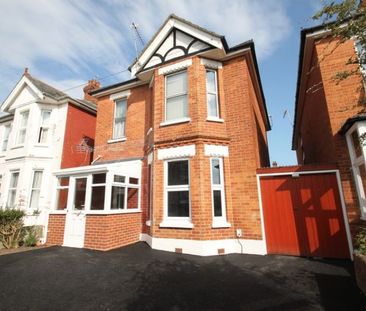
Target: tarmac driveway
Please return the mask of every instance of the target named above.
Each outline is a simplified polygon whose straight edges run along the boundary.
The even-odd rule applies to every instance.
[[[23,253],[0,256],[0,310],[171,310],[355,310],[366,310],[366,300],[355,285],[352,263],[348,261],[332,260],[315,260],[302,258],[279,256],[231,255],[211,257],[199,257],[151,250],[147,245],[141,242],[121,249],[105,252],[56,247],[49,248]]]

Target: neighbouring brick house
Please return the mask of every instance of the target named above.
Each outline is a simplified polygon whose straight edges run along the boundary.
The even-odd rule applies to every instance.
[[[91,148],[85,148],[85,143],[92,147],[94,139],[96,115],[96,106],[92,101],[75,99],[30,75],[26,69],[23,75],[4,102],[1,107],[1,111],[7,114],[0,118],[0,137],[1,141],[0,160],[0,208],[18,208],[26,210],[25,225],[47,226],[48,220],[48,213],[51,207],[53,171],[72,166],[88,165],[92,159]],[[45,236],[41,239],[45,242]]]
[[[258,167],[269,166],[269,159],[266,133],[270,128],[253,42],[249,41],[230,48],[223,37],[171,14],[130,67],[133,79],[91,91],[91,95],[97,99],[97,121],[93,164],[85,167],[63,169],[56,172],[54,210],[50,215],[48,243],[102,250],[107,250],[143,240],[156,249],[202,255],[213,255],[221,253],[245,253],[266,254],[266,247],[263,234],[263,222],[258,200],[256,173]]]
[[[350,58],[356,58],[361,46],[354,40],[349,40],[339,45],[339,38],[335,38],[322,26],[302,30],[301,39],[300,54],[293,137],[293,150],[296,150],[298,162],[300,164],[334,164],[339,168],[346,207],[351,230],[353,234],[361,224],[365,224],[366,218],[366,173],[365,166],[366,146],[360,142],[360,136],[366,132],[365,89],[365,70],[360,67],[360,74],[351,76],[340,82],[334,78],[337,73],[346,70],[357,69],[358,65],[345,65]]]

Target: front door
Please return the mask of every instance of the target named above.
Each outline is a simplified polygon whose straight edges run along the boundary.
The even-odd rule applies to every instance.
[[[87,181],[87,177],[78,177],[74,179],[72,200],[68,206],[67,210],[64,237],[64,242],[63,246],[74,247],[82,248],[84,246],[85,226],[86,217],[85,216],[86,195]]]

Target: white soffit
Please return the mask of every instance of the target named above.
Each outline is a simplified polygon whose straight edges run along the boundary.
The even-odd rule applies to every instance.
[[[195,149],[195,145],[189,145],[185,146],[177,147],[163,149],[159,149],[158,152],[158,159],[161,160],[190,157],[195,156],[196,151]]]
[[[170,65],[159,69],[158,72],[159,75],[163,74],[164,75],[179,71],[180,70],[187,68],[192,65],[192,59],[189,59]]]
[[[229,155],[229,153],[228,146],[214,145],[209,145],[205,144],[204,146],[204,150],[205,156],[214,157],[228,157]]]

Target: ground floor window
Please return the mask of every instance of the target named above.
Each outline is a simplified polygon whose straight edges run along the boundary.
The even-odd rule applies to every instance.
[[[91,194],[91,204],[90,209],[93,210],[102,210],[104,209],[105,201],[106,181],[106,173],[97,173],[99,174],[94,174],[92,175]]]
[[[56,196],[56,210],[64,210],[67,208],[67,204],[69,188],[69,177],[60,177],[57,179]]]
[[[211,197],[212,201],[213,217],[214,221],[222,221],[226,222],[226,209],[225,198],[224,183],[223,160],[222,158],[210,158],[211,166]]]
[[[166,200],[167,217],[178,217],[182,218],[183,217],[187,218],[190,217],[190,202],[189,179],[189,160],[171,160],[165,162],[166,180],[165,192]]]
[[[6,203],[7,208],[14,208],[15,206],[15,202],[17,189],[19,176],[19,171],[13,171],[15,172],[11,172],[9,187],[8,193],[7,204]]]
[[[33,172],[33,175],[31,189],[30,200],[29,207],[32,209],[38,209],[39,207],[39,200],[41,187],[43,174],[43,171],[39,170],[40,171],[37,170]]]

